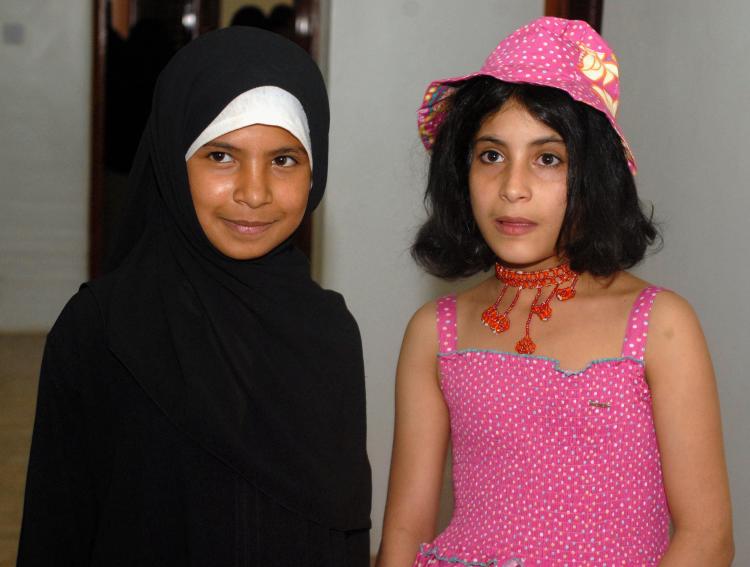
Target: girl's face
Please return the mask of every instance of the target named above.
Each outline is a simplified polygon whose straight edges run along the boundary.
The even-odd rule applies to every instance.
[[[230,258],[244,260],[261,257],[289,238],[301,223],[306,209],[311,183],[311,170],[308,155],[299,140],[283,128],[263,125],[251,125],[220,136],[201,147],[187,162],[188,177],[194,207],[202,229],[215,248]]]
[[[532,270],[550,267],[560,262],[556,250],[556,244],[566,209],[568,156],[564,141],[558,133],[531,115],[524,106],[514,100],[510,100],[483,121],[474,139],[469,174],[469,186],[472,211],[482,236],[497,256],[504,264],[522,269]]]

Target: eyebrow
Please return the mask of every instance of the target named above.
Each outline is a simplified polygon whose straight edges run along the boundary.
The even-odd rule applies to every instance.
[[[306,150],[301,146],[288,146],[272,150],[267,153],[280,154],[290,153],[301,154],[307,154]]]
[[[282,154],[289,153],[301,155],[306,155],[307,153],[302,146],[294,147],[296,146],[283,146],[285,147],[276,148],[268,152],[268,154]],[[241,149],[226,142],[212,140],[201,146],[204,148],[212,147],[237,152]]]
[[[206,148],[207,147],[214,147],[229,150],[237,150],[238,148],[228,143],[224,142],[216,141],[212,140],[204,144],[202,147]]]
[[[531,145],[537,146],[542,145],[549,143],[560,143],[565,144],[564,140],[558,136],[549,136],[547,137],[539,138],[530,142],[530,146]],[[474,142],[476,144],[480,142],[488,142],[500,145],[508,145],[504,141],[500,139],[490,135],[485,135],[477,138]]]

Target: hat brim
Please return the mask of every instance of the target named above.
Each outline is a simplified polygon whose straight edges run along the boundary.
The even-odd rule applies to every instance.
[[[626,159],[631,172],[635,175],[637,171],[637,164],[629,144],[613,116],[603,109],[604,102],[598,100],[590,90],[587,92],[585,83],[566,85],[567,89],[560,86],[558,77],[554,84],[531,78],[527,81],[514,79],[510,80],[498,72],[489,73],[480,71],[472,74],[438,80],[431,82],[426,89],[423,101],[417,112],[418,116],[417,120],[419,133],[422,143],[428,151],[432,149],[439,127],[445,118],[448,109],[446,104],[453,92],[465,82],[475,77],[484,76],[492,77],[505,82],[517,84],[528,84],[553,88],[566,92],[572,98],[593,108],[605,115],[621,140]]]

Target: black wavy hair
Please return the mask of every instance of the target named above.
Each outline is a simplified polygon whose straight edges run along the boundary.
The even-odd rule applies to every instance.
[[[558,133],[564,140],[568,153],[567,206],[557,245],[558,254],[565,257],[576,272],[588,272],[596,276],[608,276],[620,270],[630,268],[642,260],[649,247],[661,238],[651,215],[644,214],[619,136],[603,113],[572,98],[563,90],[535,85],[507,83],[491,77],[481,76],[467,80],[446,100],[447,114],[439,129],[433,147],[424,202],[429,216],[419,230],[411,250],[413,257],[428,273],[446,279],[466,277],[488,269],[496,262],[496,256],[481,236],[472,214],[468,186],[470,155],[474,138],[484,120],[496,112],[510,99],[520,103],[535,117]]]

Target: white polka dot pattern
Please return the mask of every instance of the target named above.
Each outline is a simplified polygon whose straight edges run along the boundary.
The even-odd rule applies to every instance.
[[[464,566],[479,567],[575,565],[656,565],[668,546],[669,517],[652,414],[650,391],[645,381],[643,358],[646,345],[649,312],[659,288],[645,288],[631,310],[621,358],[595,360],[580,372],[564,372],[555,360],[539,356],[481,350],[457,350],[455,296],[438,300],[437,315],[441,352],[439,356],[441,387],[450,412],[453,459],[454,514],[448,527],[432,542],[422,546],[413,566]]]

